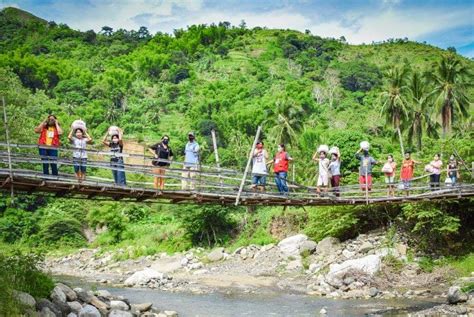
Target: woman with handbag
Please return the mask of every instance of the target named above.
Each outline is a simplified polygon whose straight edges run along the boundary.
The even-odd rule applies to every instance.
[[[393,158],[393,155],[388,155],[387,160],[387,161],[384,165],[383,164],[382,171],[385,175],[385,183],[387,184],[388,192],[388,196],[390,197],[394,197],[395,195],[395,177],[396,167],[397,165]]]
[[[173,158],[173,153],[169,145],[169,135],[164,135],[161,140],[161,142],[159,142],[149,148],[149,152],[154,155],[154,159],[152,161],[152,165],[156,168],[153,168],[153,173],[157,175],[154,179],[154,188],[157,189],[163,190],[165,182],[164,176],[165,174],[166,168],[170,166],[170,162]]]

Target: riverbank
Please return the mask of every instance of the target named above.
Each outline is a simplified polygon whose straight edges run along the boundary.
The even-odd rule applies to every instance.
[[[317,243],[300,234],[283,239],[279,243],[261,246],[253,245],[239,248],[231,252],[223,248],[217,248],[211,251],[198,248],[186,252],[169,255],[164,253],[156,255],[121,261],[114,260],[125,250],[103,252],[99,249],[82,249],[75,253],[61,258],[48,258],[46,266],[54,275],[71,275],[86,280],[112,286],[143,287],[169,292],[200,294],[210,294],[217,293],[230,295],[251,294],[267,295],[284,294],[295,294],[336,299],[375,299],[386,300],[391,299],[426,300],[443,303],[447,300],[449,287],[453,284],[468,285],[474,282],[474,276],[469,276],[459,279],[449,267],[436,267],[430,272],[424,271],[416,258],[411,258],[410,251],[402,239],[388,240],[383,231],[376,231],[342,242],[334,238],[327,238]],[[466,304],[460,304],[469,312],[474,312],[472,295],[467,295]]]

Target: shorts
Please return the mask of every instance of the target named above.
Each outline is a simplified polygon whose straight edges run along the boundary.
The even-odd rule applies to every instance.
[[[409,179],[402,179],[401,182],[402,180],[403,189],[407,190],[408,189],[410,188],[410,183],[411,183]]]
[[[317,184],[317,186],[322,186],[327,187],[329,184],[329,179],[328,175],[320,175],[322,174],[318,175]]]
[[[253,176],[252,174],[252,184],[255,186],[265,186],[266,184],[266,175],[258,175],[254,174]]]
[[[385,176],[385,183],[388,184],[394,184],[395,182],[395,176]]]
[[[371,174],[366,175],[368,176],[362,175],[360,175],[359,178],[359,183],[362,190],[366,190],[365,189],[366,184],[368,188],[367,189],[370,190],[371,190],[372,182],[372,178]]]
[[[75,173],[80,173],[78,172],[85,173],[86,173],[87,158],[73,158],[74,170]]]

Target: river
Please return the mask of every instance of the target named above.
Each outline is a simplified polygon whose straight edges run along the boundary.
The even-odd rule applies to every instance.
[[[172,310],[177,311],[180,317],[202,317],[267,316],[319,316],[320,310],[324,307],[327,311],[327,316],[406,316],[407,313],[432,307],[439,303],[432,301],[428,301],[401,299],[385,300],[378,299],[360,300],[351,300],[333,299],[304,295],[278,293],[252,294],[234,294],[230,295],[222,293],[202,294],[175,293],[149,289],[129,288],[121,288],[83,282],[73,278],[63,276],[55,278],[59,281],[64,281],[71,285],[83,287],[87,289],[104,289],[115,295],[122,295],[133,303],[153,302],[154,306],[162,310]]]

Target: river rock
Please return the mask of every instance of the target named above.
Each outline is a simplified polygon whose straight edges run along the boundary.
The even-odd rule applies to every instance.
[[[224,256],[224,248],[220,247],[219,247],[210,252],[207,256],[208,260],[212,262],[215,262],[221,260]]]
[[[39,316],[42,317],[56,317],[61,315],[57,315],[48,307],[43,307],[40,311]]]
[[[311,273],[315,273],[319,272],[321,268],[321,264],[319,263],[311,263],[309,266],[309,270]]]
[[[74,288],[74,292],[77,294],[77,298],[81,301],[86,303],[90,303],[91,300],[93,295],[88,292],[85,290],[81,288]]]
[[[99,311],[96,307],[87,304],[81,309],[78,316],[81,317],[101,317],[101,315]]]
[[[183,257],[185,258],[182,258],[180,262],[181,266],[185,267],[189,262],[189,261],[187,257]]]
[[[466,302],[468,298],[468,296],[463,292],[459,286],[453,286],[449,288],[447,296],[448,303],[452,304],[456,304],[462,302]]]
[[[260,251],[262,252],[266,252],[274,248],[275,246],[275,244],[267,244],[269,245],[264,245],[261,249]]]
[[[300,247],[304,242],[308,240],[307,236],[303,234],[299,234],[297,235],[291,236],[282,240],[278,243],[278,246],[280,250],[283,254],[284,255],[288,257],[291,256],[299,256],[300,252],[299,254]]]
[[[90,301],[89,303],[97,308],[102,314],[106,314],[110,306],[105,303],[101,300],[95,296],[92,296]]]
[[[109,314],[108,317],[133,317],[135,316],[131,313],[127,311],[115,309],[112,309]]]
[[[333,252],[339,247],[340,243],[339,239],[332,237],[326,237],[317,244],[316,252],[319,254],[329,254]]]
[[[316,250],[317,246],[317,243],[311,240],[306,240],[308,241],[303,241],[299,248],[299,253],[301,254],[308,253],[312,253]]]
[[[372,243],[368,241],[366,241],[360,246],[359,251],[360,253],[364,253],[368,252],[368,251],[373,249],[374,247]]]
[[[111,310],[120,310],[127,311],[131,308],[125,302],[118,300],[111,300],[110,302],[110,306]]]
[[[163,313],[168,317],[178,317],[178,316],[177,312],[173,311],[164,311]]]
[[[76,313],[72,312],[68,314],[67,317],[78,317],[78,315]]]
[[[291,261],[287,264],[287,270],[291,271],[295,270],[299,270],[303,268],[303,266],[300,258],[295,260]]]
[[[14,291],[14,297],[18,300],[20,304],[29,308],[35,308],[36,304],[36,299],[35,301],[34,297],[27,293],[19,291]]]
[[[76,301],[77,299],[77,294],[68,286],[62,283],[57,283],[56,286],[60,288],[66,296],[67,301]]]
[[[109,291],[105,290],[97,290],[95,293],[96,296],[106,298],[112,298],[112,294]]]
[[[53,303],[57,308],[57,309],[61,311],[61,316],[67,316],[70,312],[71,314],[71,309],[69,305],[65,302],[53,301]]]
[[[150,280],[155,279],[160,280],[164,278],[164,274],[162,273],[149,268],[145,268],[144,270],[135,272],[133,275],[128,278],[124,281],[125,286],[146,285]]]
[[[77,314],[79,314],[80,310],[82,309],[82,305],[77,301],[73,301],[71,302],[67,302],[67,305],[70,307],[71,311]]]
[[[378,295],[379,294],[379,290],[377,288],[373,287],[372,286],[369,290],[369,293],[368,293],[370,297],[374,297]]]
[[[143,303],[139,304],[132,304],[131,307],[132,312],[145,312],[150,310],[152,306],[152,303]]]
[[[50,299],[51,298],[53,302],[59,302],[66,303],[66,295],[63,291],[59,286],[55,286],[50,295]]]
[[[37,311],[41,311],[44,309],[42,308],[47,308],[54,314],[58,316],[62,315],[61,314],[61,311],[50,301],[47,299],[41,299],[36,302],[36,309]]]

